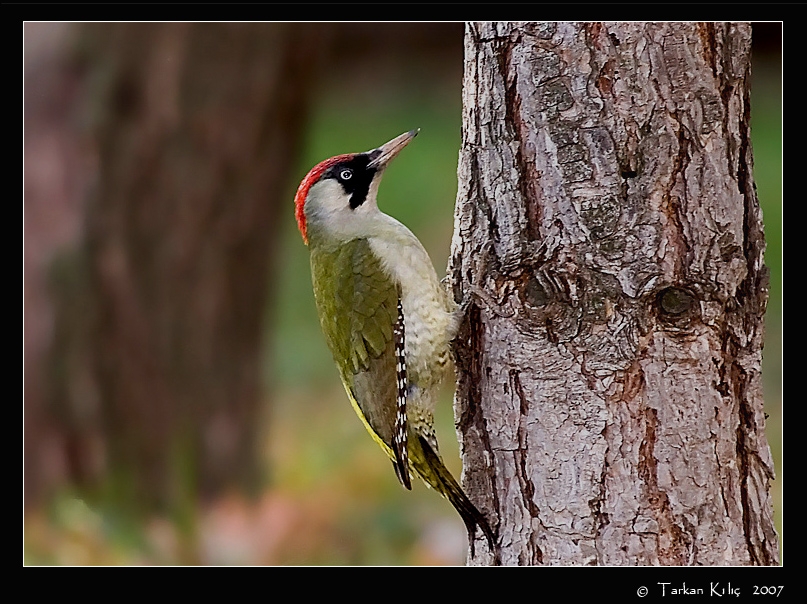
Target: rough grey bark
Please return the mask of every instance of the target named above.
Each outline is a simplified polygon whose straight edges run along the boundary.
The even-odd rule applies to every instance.
[[[454,238],[449,270],[456,299],[471,300],[457,344],[458,386],[455,405],[468,493],[498,531],[501,564],[706,565],[767,565],[779,563],[769,486],[774,471],[766,438],[760,379],[762,321],[768,295],[761,216],[754,186],[749,131],[749,25],[679,23],[585,24],[484,24],[466,25],[463,132]],[[478,539],[473,564],[493,564],[494,557]]]

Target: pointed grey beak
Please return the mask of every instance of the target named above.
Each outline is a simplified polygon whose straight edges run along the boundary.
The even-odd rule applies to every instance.
[[[380,153],[367,166],[371,168],[382,169],[419,133],[419,128],[402,134],[386,143],[370,153]]]

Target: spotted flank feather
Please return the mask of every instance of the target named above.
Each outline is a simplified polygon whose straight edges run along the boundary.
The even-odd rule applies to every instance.
[[[400,298],[397,303],[397,313],[398,317],[393,330],[394,338],[394,350],[396,362],[397,404],[393,436],[392,448],[395,456],[393,463],[397,477],[405,488],[411,490],[411,483],[409,470],[408,449],[407,398],[407,376],[405,354],[405,324]]]

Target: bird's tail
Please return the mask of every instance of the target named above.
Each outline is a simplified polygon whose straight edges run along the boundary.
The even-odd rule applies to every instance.
[[[415,443],[421,449],[422,455],[409,455],[415,470],[425,482],[440,493],[450,502],[460,515],[467,528],[470,551],[474,556],[474,539],[477,526],[481,529],[487,540],[490,552],[495,555],[494,543],[495,537],[487,520],[468,498],[462,489],[445,466],[440,457],[425,438],[417,434],[415,439],[410,439],[410,449]]]

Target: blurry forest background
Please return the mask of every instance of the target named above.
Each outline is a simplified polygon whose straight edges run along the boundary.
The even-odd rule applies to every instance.
[[[447,502],[418,483],[411,494],[400,488],[390,465],[353,414],[322,338],[311,291],[307,251],[295,227],[292,201],[296,186],[311,166],[334,154],[368,150],[419,126],[421,134],[387,171],[378,197],[381,208],[410,226],[428,249],[440,274],[446,265],[452,231],[460,134],[463,27],[462,23],[204,24],[133,24],[25,23],[24,32],[24,564],[464,564],[466,542],[462,522]],[[781,23],[754,24],[752,127],[756,183],[764,214],[771,281],[764,354],[764,380],[769,439],[777,471],[774,503],[781,544],[782,323],[781,171],[782,101]],[[456,476],[460,471],[449,391],[436,417],[443,455]]]

